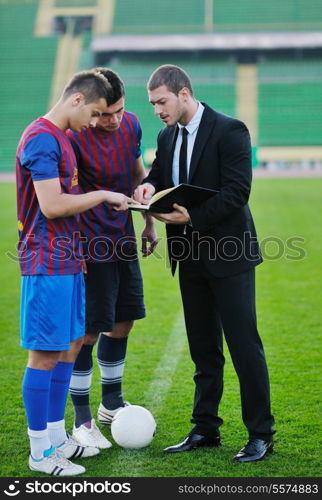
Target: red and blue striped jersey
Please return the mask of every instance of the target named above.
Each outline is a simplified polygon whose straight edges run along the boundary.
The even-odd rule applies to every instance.
[[[78,133],[70,130],[67,133],[71,140],[75,151],[78,165],[79,183],[82,192],[97,190],[109,190],[131,196],[133,191],[133,180],[136,161],[141,155],[141,129],[137,117],[132,113],[125,111],[119,128],[111,132],[98,128],[90,128]],[[81,214],[81,224],[82,240],[85,258],[91,262],[111,262],[133,256],[136,252],[135,235],[131,213],[129,210],[120,212],[114,210],[112,206],[106,203],[105,202]]]
[[[79,215],[53,219],[47,219],[41,211],[34,187],[33,181],[60,178],[62,193],[79,194],[78,177],[76,159],[69,140],[64,132],[44,118],[39,118],[28,126],[25,130],[18,145],[16,160],[16,178],[19,239],[18,244],[18,256],[22,275],[66,275],[81,272],[82,250],[80,240],[80,226]]]

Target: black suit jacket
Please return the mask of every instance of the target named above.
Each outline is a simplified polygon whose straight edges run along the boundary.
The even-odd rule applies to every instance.
[[[251,269],[262,261],[253,220],[248,204],[252,177],[250,137],[246,125],[238,120],[217,112],[203,103],[205,107],[198,130],[192,154],[189,173],[189,184],[220,190],[220,191],[207,201],[189,210],[192,228],[187,226],[187,232],[184,236],[184,226],[167,224],[168,250],[173,275],[179,258],[186,258],[189,252],[192,258],[200,259],[211,274],[216,277],[230,276]],[[177,125],[163,129],[159,134],[156,156],[148,176],[143,182],[150,182],[159,191],[172,186],[172,163],[177,134]],[[184,255],[179,257],[182,253],[184,239],[187,243]]]

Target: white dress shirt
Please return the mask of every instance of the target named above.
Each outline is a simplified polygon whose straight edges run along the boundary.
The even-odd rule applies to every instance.
[[[187,139],[187,177],[189,177],[190,163],[193,149],[197,133],[204,109],[204,107],[199,101],[197,110],[195,114],[188,124],[184,126],[179,123],[177,125],[179,128],[176,144],[174,152],[172,168],[172,177],[174,185],[179,185],[179,160],[180,150],[182,142],[182,128],[184,127],[188,130]]]

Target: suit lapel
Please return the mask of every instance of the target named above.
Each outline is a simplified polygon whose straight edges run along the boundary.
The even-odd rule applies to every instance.
[[[169,132],[169,136],[167,140],[166,155],[165,163],[166,169],[166,185],[173,186],[172,172],[172,168],[174,151],[178,134],[179,128],[178,126],[174,126]]]
[[[204,103],[202,103],[205,107],[200,123],[195,141],[191,158],[188,183],[190,183],[196,170],[202,151],[206,144],[211,133],[216,120],[216,115],[215,111],[210,108]]]

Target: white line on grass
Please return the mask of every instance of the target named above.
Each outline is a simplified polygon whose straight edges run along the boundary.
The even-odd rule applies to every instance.
[[[181,309],[176,318],[169,336],[161,358],[153,373],[152,379],[147,389],[144,394],[144,399],[146,402],[146,407],[150,409],[155,417],[162,409],[168,392],[171,387],[175,371],[185,344],[186,336],[183,315]],[[137,461],[132,463],[131,464],[131,474],[134,476],[139,477],[143,475],[141,471],[142,469],[143,463]]]
[[[144,399],[147,403],[147,406],[153,409],[153,413],[155,414],[161,411],[163,407],[164,401],[171,386],[173,381],[173,376],[180,358],[186,339],[184,320],[182,311],[181,310],[176,319],[169,336],[162,356],[154,371],[151,382],[144,395]]]
[[[185,344],[186,336],[183,315],[181,309],[176,318],[164,348],[163,354],[158,364],[155,369],[150,383],[144,395],[145,406],[150,409],[155,417],[161,412],[167,395],[172,383],[174,374]],[[129,453],[126,458],[128,467],[131,472],[131,476],[135,477],[139,477],[143,476],[144,462],[134,455],[133,459]],[[113,477],[114,467],[110,469],[109,474]],[[115,464],[116,469],[119,466]]]

